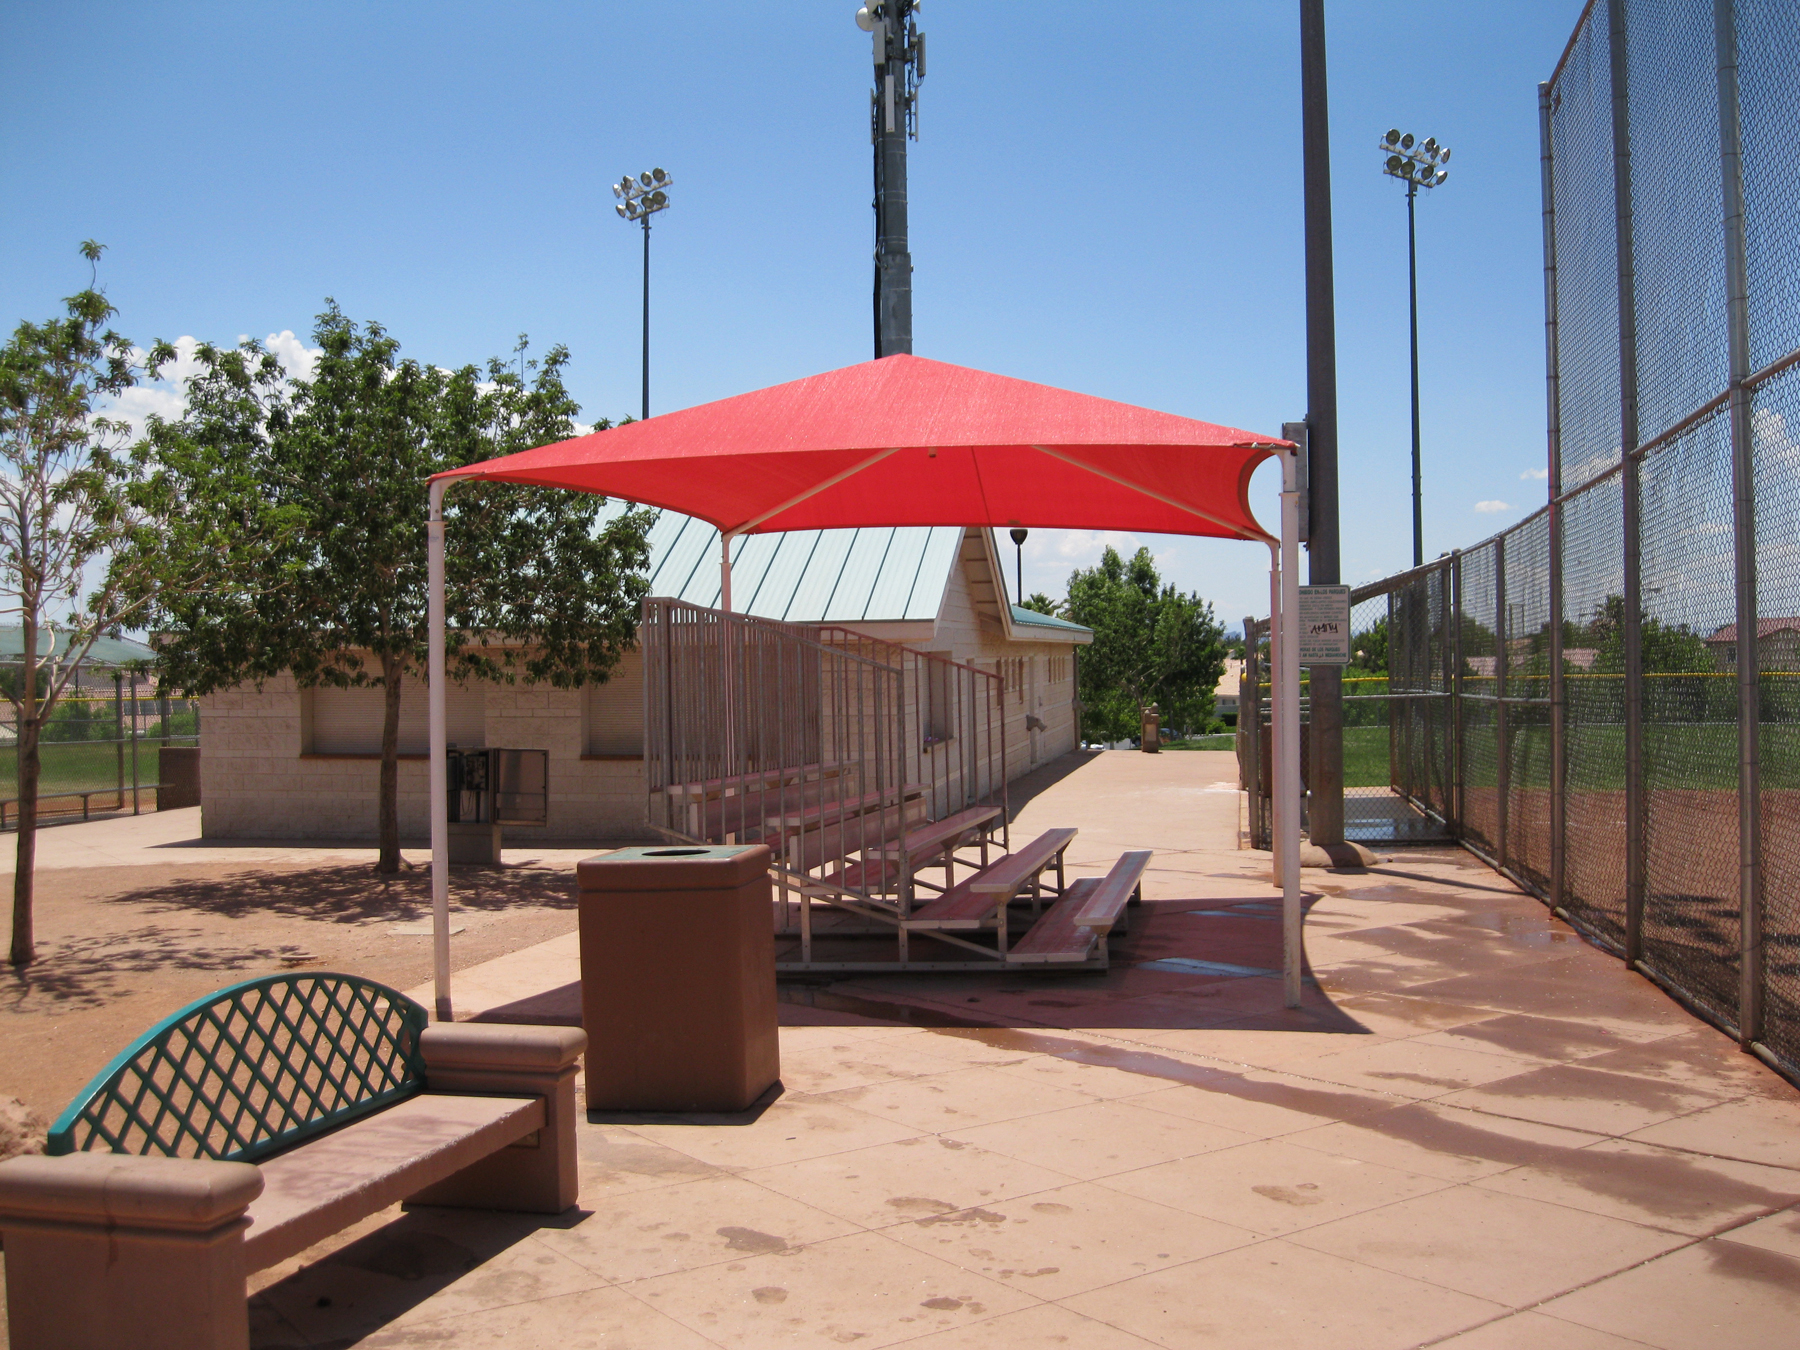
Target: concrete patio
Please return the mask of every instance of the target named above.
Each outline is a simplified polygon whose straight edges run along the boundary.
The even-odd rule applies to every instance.
[[[956,1350],[1003,1346],[1542,1347],[1551,1350],[1792,1344],[1800,1304],[1800,1093],[1472,859],[1453,850],[1402,850],[1368,874],[1309,873],[1307,1007],[1281,1008],[1278,923],[1265,855],[1237,852],[1234,765],[1228,755],[1110,753],[1061,760],[1043,775],[1014,830],[1079,825],[1074,872],[1099,872],[1127,846],[1157,849],[1143,913],[1106,974],[859,977],[784,987],[783,1096],[757,1116],[584,1125],[581,1209],[559,1220],[397,1209],[257,1279],[252,1342],[260,1347],[546,1345],[667,1350],[809,1344]],[[567,1017],[577,966],[572,933],[457,974],[458,1017]]]

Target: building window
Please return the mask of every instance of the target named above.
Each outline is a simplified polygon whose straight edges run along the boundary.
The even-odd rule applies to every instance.
[[[933,660],[925,662],[925,674],[924,743],[928,746],[949,741],[953,738],[956,719],[955,712],[955,667],[946,661]]]
[[[644,752],[644,703],[645,681],[642,652],[634,650],[623,654],[610,679],[602,684],[589,684],[582,689],[585,754],[598,756],[641,757]]]

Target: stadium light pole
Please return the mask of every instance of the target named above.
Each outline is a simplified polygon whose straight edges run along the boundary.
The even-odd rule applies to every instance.
[[[1014,525],[1010,531],[1010,537],[1016,548],[1016,587],[1018,594],[1018,603],[1022,608],[1025,600],[1022,583],[1022,546],[1028,537],[1029,531],[1025,528]]]
[[[627,175],[612,187],[616,197],[621,199],[615,209],[618,215],[629,222],[641,223],[643,232],[642,385],[642,419],[649,419],[649,346],[650,244],[651,216],[667,208],[670,204],[666,189],[673,184],[672,176],[659,167],[635,176]]]
[[[1417,312],[1415,203],[1420,187],[1429,190],[1446,182],[1451,151],[1430,137],[1420,144],[1412,134],[1390,128],[1377,147],[1384,152],[1383,173],[1405,182],[1408,223],[1409,302],[1411,359],[1413,567],[1423,565],[1418,323]]]

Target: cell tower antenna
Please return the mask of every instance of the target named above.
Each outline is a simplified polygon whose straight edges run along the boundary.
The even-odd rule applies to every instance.
[[[874,205],[876,220],[873,311],[875,357],[913,351],[911,280],[912,266],[908,243],[907,164],[906,141],[918,139],[918,87],[925,75],[925,35],[917,30],[918,0],[865,0],[855,16],[856,24],[873,38],[874,86],[871,92],[871,138],[874,149]]]

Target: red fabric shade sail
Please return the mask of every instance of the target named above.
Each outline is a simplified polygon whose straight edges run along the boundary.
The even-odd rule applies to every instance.
[[[1256,466],[1286,441],[917,357],[899,354],[451,471],[440,479],[490,479],[595,492],[693,515],[731,534],[863,526],[940,525],[1064,527],[1270,540],[1251,514],[1246,491]]]

